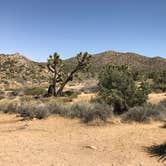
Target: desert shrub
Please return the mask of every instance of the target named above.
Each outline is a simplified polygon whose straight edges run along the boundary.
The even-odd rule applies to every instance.
[[[138,105],[141,105],[146,102],[147,97],[149,92],[148,87],[146,83],[141,83],[141,86],[138,87],[136,86],[130,71],[128,67],[126,65],[118,66],[110,65],[108,65],[104,67],[102,71],[99,75],[99,84],[100,88],[97,101],[103,102],[101,101],[103,101],[108,104],[113,106],[114,107],[114,111],[116,114],[120,114],[126,111],[131,107]]]
[[[29,120],[34,118],[35,117],[34,110],[35,109],[33,105],[29,106],[31,105],[25,104],[23,104],[19,106],[18,109],[18,113],[20,116],[21,117],[25,119],[28,119]]]
[[[159,90],[163,92],[165,92],[166,90],[166,70],[162,70],[164,71],[156,72],[155,75],[153,77],[154,85],[153,83],[153,88],[155,91],[159,91]]]
[[[8,105],[7,103],[5,108],[4,106],[3,112],[6,113],[17,113],[18,109],[18,104],[16,103],[9,103]]]
[[[110,105],[104,104],[89,104],[85,103],[87,104],[76,104],[71,107],[70,110],[67,115],[72,118],[78,118],[83,119],[81,120],[85,123],[88,123],[96,119],[106,122],[104,121],[108,121],[106,120],[113,115],[113,111],[112,107],[108,106]]]
[[[108,118],[110,118],[113,114],[113,108],[108,105],[104,104],[95,104],[92,108],[87,111],[85,115],[84,113],[83,121],[84,123],[88,123],[96,119],[99,120],[104,121],[102,122],[106,122]]]
[[[68,105],[64,105],[66,106],[62,105],[62,103],[52,103],[48,105],[48,107],[50,114],[56,114],[62,116],[69,116],[67,115],[69,110],[70,110],[70,106]]]
[[[136,90],[135,96],[133,100],[134,100],[133,106],[134,105],[138,105],[138,106],[143,104],[146,103],[147,99],[148,99],[148,95],[151,91],[151,87],[150,87],[149,83],[145,82],[147,81],[142,81],[140,85]]]
[[[35,118],[39,119],[43,119],[48,117],[50,113],[49,110],[48,106],[44,105],[45,104],[40,104],[35,110]]]
[[[69,112],[68,110],[68,114],[67,115],[72,118],[81,118],[82,119],[86,113],[87,113],[90,108],[90,105],[88,104],[75,104],[71,106]]]
[[[98,119],[105,122],[108,118],[112,116],[113,112],[113,108],[108,105],[104,104],[87,104],[89,103],[84,104],[80,104],[68,105],[64,106],[60,104],[53,103],[51,104],[42,104],[36,105],[23,104],[18,107],[17,111],[20,115],[22,117],[25,119],[34,119],[32,118],[42,119],[47,117],[51,114],[54,114],[66,117],[74,118],[78,118],[82,120],[85,124],[86,123],[90,122],[96,119]]]
[[[31,119],[35,118],[39,119],[43,119],[48,117],[50,113],[49,111],[49,107],[47,105],[43,104],[36,105],[32,105],[24,104],[26,105],[22,105],[18,108],[18,112],[22,118],[23,117],[25,119]]]
[[[145,123],[150,121],[151,120],[165,120],[166,116],[166,107],[160,103],[156,105],[146,104],[142,106],[136,106],[132,108],[130,108],[128,112],[124,113],[122,116],[122,121],[127,122],[131,122],[133,121],[143,123],[141,122]]]
[[[4,113],[17,113],[18,106],[19,104],[18,103],[14,101],[10,101],[10,102],[4,99],[5,100],[1,102],[0,105],[0,111]]]

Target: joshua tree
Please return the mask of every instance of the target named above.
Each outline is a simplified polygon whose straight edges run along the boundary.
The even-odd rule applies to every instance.
[[[62,92],[65,86],[68,82],[73,80],[74,74],[79,71],[87,69],[90,61],[90,57],[91,57],[87,52],[83,53],[81,52],[76,56],[77,60],[77,63],[73,70],[68,74],[65,74],[63,67],[63,63],[60,57],[57,53],[53,53],[55,54],[49,56],[47,66],[49,70],[53,75],[51,79],[52,81],[52,82],[48,89],[48,94],[55,95],[53,96],[58,96],[62,95]]]

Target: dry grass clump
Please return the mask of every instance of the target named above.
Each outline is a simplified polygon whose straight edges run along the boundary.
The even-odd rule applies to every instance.
[[[85,115],[84,114],[83,121],[84,123],[88,123],[97,119],[98,120],[102,120],[100,121],[106,122],[108,118],[112,117],[113,115],[113,108],[110,106],[106,104],[93,104],[92,108],[90,110],[89,109]]]
[[[113,107],[104,103],[93,103],[87,102],[79,104],[80,103],[71,104],[73,103],[64,102],[63,98],[49,98],[43,99],[45,98],[34,100],[34,98],[29,96],[27,97],[28,96],[20,98],[18,97],[14,99],[8,100],[10,99],[4,99],[0,100],[0,111],[6,113],[13,113],[17,114],[24,119],[34,119],[32,118],[42,119],[46,118],[51,115],[57,115],[65,117],[73,118],[77,118],[81,119],[81,121],[85,123],[89,123],[94,121],[97,120],[101,122],[106,122],[109,118],[113,117]],[[151,120],[158,120],[162,121],[166,120],[166,100],[162,100],[159,104],[155,105],[150,104],[146,104],[142,106],[136,106],[132,108],[131,108],[126,112],[119,117],[122,119],[122,122],[133,122],[146,123],[150,121]]]
[[[17,113],[22,117],[27,120],[28,119],[34,119],[32,118],[42,119],[47,118],[50,114],[49,107],[47,105],[43,104],[35,105],[31,105],[31,106],[27,104],[23,105],[22,105],[18,107]]]
[[[143,123],[141,122],[145,123],[149,122],[151,120],[158,120],[162,121],[166,119],[166,100],[164,100],[159,103],[160,104],[154,105],[150,104],[146,104],[142,106],[137,106],[129,109],[129,111],[123,114],[122,117],[122,121],[126,122],[130,122],[134,121],[136,122]]]
[[[109,118],[113,115],[113,111],[112,107],[109,106],[105,104],[93,104],[89,103],[75,104],[68,105],[70,104],[65,105],[54,103],[53,103],[49,105],[49,112],[52,114],[57,114],[61,116],[72,118],[77,118],[81,119],[84,123],[88,123],[94,121],[96,119],[106,122],[108,118]]]
[[[37,100],[31,101],[31,98],[27,97],[29,98],[25,98],[18,101],[17,102],[13,100],[9,102],[0,103],[0,111],[4,112],[5,113],[13,113],[17,114],[24,119],[27,120],[34,119],[32,118],[42,119],[46,118],[51,115],[58,115],[71,118],[78,118],[85,123],[88,123],[97,119],[104,122],[113,115],[113,111],[112,107],[111,107],[106,104],[91,103],[73,104],[66,103],[64,106],[64,102],[60,100],[55,100],[45,101]]]

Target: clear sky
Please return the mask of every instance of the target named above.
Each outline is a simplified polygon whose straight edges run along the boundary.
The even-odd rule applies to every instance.
[[[134,52],[149,56],[161,56],[166,58],[166,0],[0,0],[0,53],[12,53],[19,52],[29,58],[36,61],[46,61],[48,55],[56,51],[64,58],[72,57],[81,51],[87,51],[92,54],[102,52],[108,50],[112,50],[126,52]]]

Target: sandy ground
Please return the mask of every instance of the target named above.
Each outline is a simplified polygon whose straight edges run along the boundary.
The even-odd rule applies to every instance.
[[[94,93],[86,93],[88,94],[84,93],[80,93],[82,94],[78,95],[78,97],[73,99],[73,101],[71,102],[76,103],[87,102],[96,97],[96,94]]]
[[[166,129],[160,127],[163,125],[160,123],[144,124],[107,124],[103,126],[88,126],[81,123],[77,120],[66,119],[59,117],[51,117],[45,120],[21,121],[13,115],[0,114],[0,166],[165,166],[166,163],[158,162],[158,158],[152,157],[144,151],[144,147],[162,143],[166,140]],[[94,146],[94,148],[88,148],[88,146]]]
[[[166,93],[153,93],[149,94],[149,97],[148,102],[155,104],[158,104],[160,101],[165,99],[166,101]]]
[[[165,100],[166,100],[166,93],[151,93],[150,95],[149,93],[148,102],[154,104],[158,104],[160,101]],[[77,102],[76,103],[91,101],[90,100],[94,98],[95,98],[96,94],[94,93],[80,93],[82,94],[78,95],[78,98],[73,99],[73,103]]]

